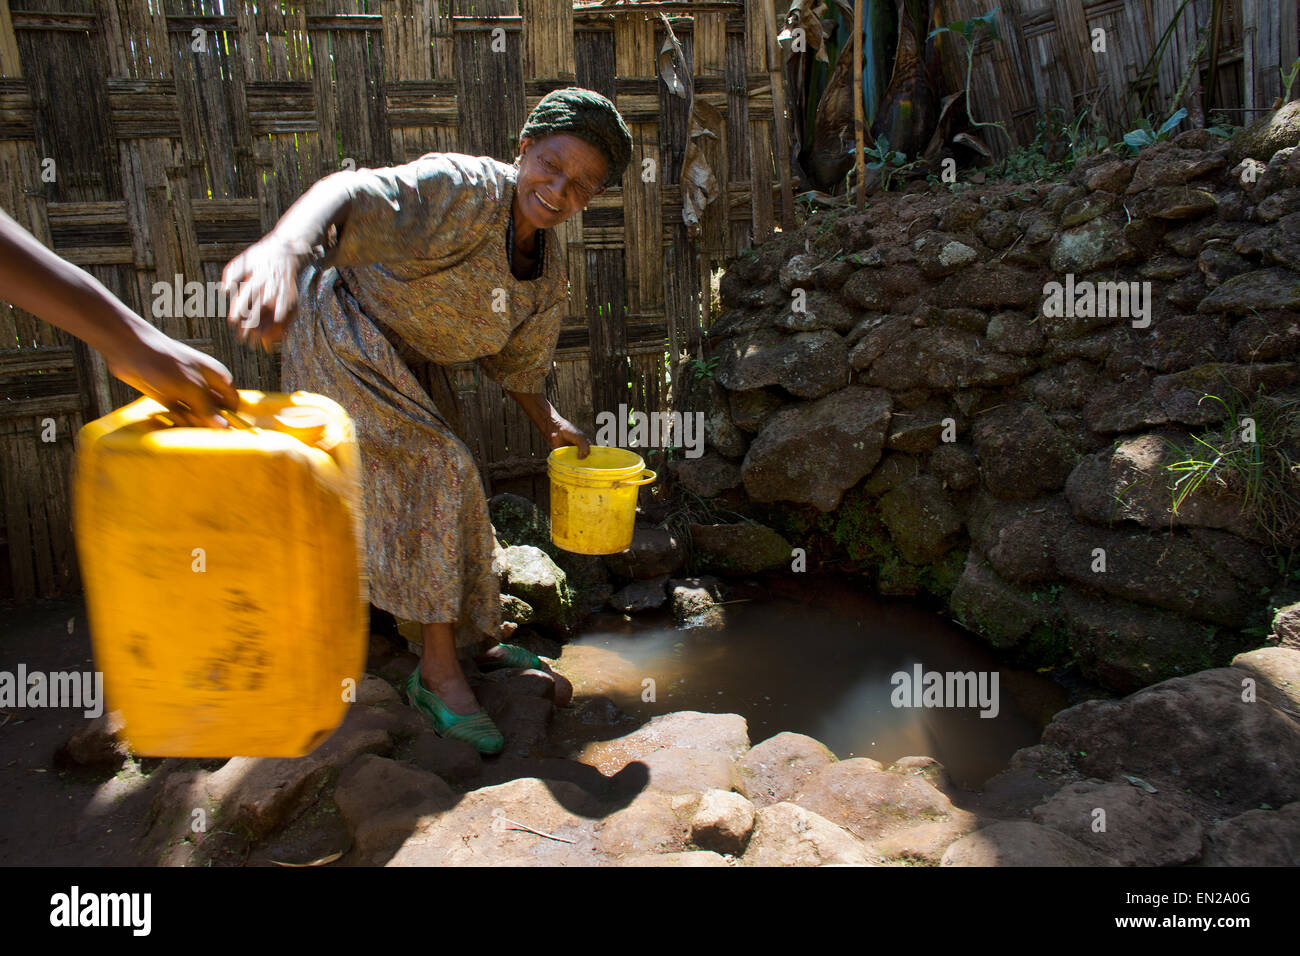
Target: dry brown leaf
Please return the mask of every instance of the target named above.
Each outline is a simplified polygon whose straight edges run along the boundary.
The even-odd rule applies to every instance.
[[[295,868],[304,867],[312,867],[325,865],[333,862],[339,859],[344,855],[344,851],[337,851],[313,861],[305,863],[296,863],[271,860],[269,861],[278,866]]]

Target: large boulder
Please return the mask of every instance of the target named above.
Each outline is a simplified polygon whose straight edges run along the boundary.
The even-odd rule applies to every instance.
[[[784,335],[773,330],[760,330],[742,338],[731,340],[722,347],[721,361],[715,373],[718,382],[729,390],[746,390],[779,385],[795,396],[808,399],[818,398],[848,383],[850,371],[844,339],[836,332],[825,330]]]
[[[703,569],[720,573],[749,574],[789,564],[792,549],[790,544],[777,532],[759,523],[751,521],[731,524],[690,524],[689,530],[699,566]]]
[[[1086,780],[1067,785],[1032,812],[1034,822],[1050,827],[1126,866],[1173,866],[1195,861],[1201,854],[1203,831],[1196,817],[1176,805],[1177,795],[1152,794],[1129,782],[1113,783],[1096,780]]]
[[[564,571],[540,548],[529,546],[513,546],[502,549],[492,566],[499,577],[501,590],[518,596],[534,610],[533,626],[552,629],[567,634],[577,623],[580,613],[574,592],[570,588]]]
[[[832,751],[814,738],[791,732],[782,732],[754,746],[738,760],[738,790],[759,807],[790,800],[805,787],[809,779],[837,759]]]
[[[1266,164],[1278,150],[1300,145],[1300,98],[1285,104],[1277,110],[1264,115],[1236,133],[1231,141],[1229,155],[1233,163],[1238,163],[1247,157]]]
[[[888,391],[849,385],[819,400],[786,407],[774,413],[750,445],[741,469],[746,491],[754,501],[766,502],[784,500],[811,504],[824,512],[837,507],[843,493],[871,471],[879,460],[893,403]]]

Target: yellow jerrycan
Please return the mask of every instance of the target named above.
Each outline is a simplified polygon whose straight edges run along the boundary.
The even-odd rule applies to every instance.
[[[228,429],[177,427],[161,404],[144,397],[84,426],[78,434],[74,486],[74,533],[83,576],[95,663],[103,675],[108,708],[122,712],[124,741],[138,755],[184,757],[294,757],[310,752],[338,727],[362,675],[367,647],[368,586],[365,576],[363,510],[355,427],[340,405],[321,395],[240,390],[241,404]]]

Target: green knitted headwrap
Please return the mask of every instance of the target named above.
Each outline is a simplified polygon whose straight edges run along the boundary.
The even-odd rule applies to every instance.
[[[632,140],[628,128],[612,102],[598,92],[578,87],[572,87],[552,91],[543,97],[529,115],[519,135],[538,139],[557,133],[565,133],[580,137],[601,151],[609,162],[609,170],[603,186],[612,185],[618,181],[631,158]]]

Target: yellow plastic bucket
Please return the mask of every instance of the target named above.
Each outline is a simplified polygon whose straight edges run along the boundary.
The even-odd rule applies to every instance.
[[[569,552],[588,555],[614,554],[626,550],[632,542],[639,486],[651,483],[657,478],[657,473],[645,467],[644,460],[634,452],[617,448],[592,445],[588,457],[579,459],[577,446],[567,446],[553,450],[546,460],[550,482],[550,515],[551,537],[554,544]]]

